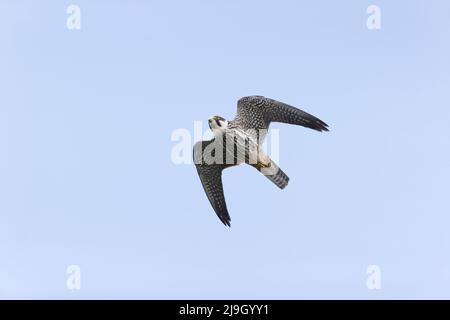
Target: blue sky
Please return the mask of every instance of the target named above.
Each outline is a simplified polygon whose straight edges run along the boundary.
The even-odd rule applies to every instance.
[[[449,2],[445,1],[226,1],[39,1],[1,0],[0,13],[0,298],[222,298],[289,299],[312,298],[450,298],[450,208],[448,197],[450,170],[450,42]],[[276,124],[280,137],[280,166],[291,178],[289,186],[282,192],[250,167],[233,168],[224,173],[225,194],[232,219],[232,229],[223,227],[207,201],[193,165],[175,165],[171,160],[172,132],[179,128],[193,129],[194,122],[218,114],[226,118],[234,117],[237,98],[257,93],[296,105],[328,122],[332,131],[325,134],[299,127]],[[66,269],[70,264],[81,267],[81,290],[66,289]],[[81,7],[81,30],[66,29],[67,8],[71,3]],[[381,8],[381,30],[366,29],[367,7],[373,3]],[[369,290],[366,286],[368,265],[381,267],[381,290]]]

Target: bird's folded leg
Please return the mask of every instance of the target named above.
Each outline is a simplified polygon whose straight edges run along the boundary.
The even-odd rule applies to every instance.
[[[262,168],[269,168],[271,165],[271,161],[270,157],[266,155],[262,152],[259,149],[258,152],[258,160],[257,165]]]

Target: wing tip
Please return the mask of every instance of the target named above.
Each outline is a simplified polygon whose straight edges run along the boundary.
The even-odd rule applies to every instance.
[[[231,228],[231,219],[226,217],[219,217],[222,223],[227,227]]]
[[[320,120],[319,120],[315,122],[315,126],[312,129],[316,130],[320,132],[329,132],[330,130],[328,124]]]

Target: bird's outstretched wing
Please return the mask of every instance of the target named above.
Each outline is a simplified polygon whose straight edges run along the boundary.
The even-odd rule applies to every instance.
[[[278,122],[299,125],[319,131],[328,131],[328,125],[324,122],[316,117],[306,112],[284,103],[268,98],[261,96],[247,96],[238,100],[237,113],[236,118],[232,121],[236,122],[245,129],[268,129],[271,122]]]
[[[224,194],[222,180],[222,171],[227,168],[235,164],[226,164],[225,154],[221,161],[214,161],[215,157],[215,150],[211,144],[215,142],[215,139],[207,141],[201,141],[196,143],[193,151],[194,161],[199,176],[205,192],[215,212],[224,225],[230,226],[231,219],[227,209]]]

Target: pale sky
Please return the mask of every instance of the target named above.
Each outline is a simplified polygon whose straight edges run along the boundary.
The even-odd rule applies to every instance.
[[[450,207],[448,199],[450,171],[450,26],[448,1],[255,1],[86,1],[0,1],[0,239],[0,298],[120,298],[247,299],[356,298],[360,299],[423,298],[450,298]],[[317,116],[330,125],[330,133],[319,133],[300,127],[276,124],[280,137],[280,166],[291,178],[288,188],[280,190],[249,166],[230,169],[224,173],[225,196],[232,219],[232,229],[224,227],[217,218],[204,193],[193,165],[176,165],[171,161],[172,133],[181,127],[193,132],[194,121],[205,120],[214,114],[233,119],[239,97],[259,94],[292,104]],[[81,8],[81,30],[68,30],[66,8],[73,3]],[[381,30],[368,30],[366,7],[374,4],[381,9]],[[66,268],[71,265],[80,266],[81,290],[68,290]],[[366,285],[369,265],[379,266],[381,289],[370,290]]]

